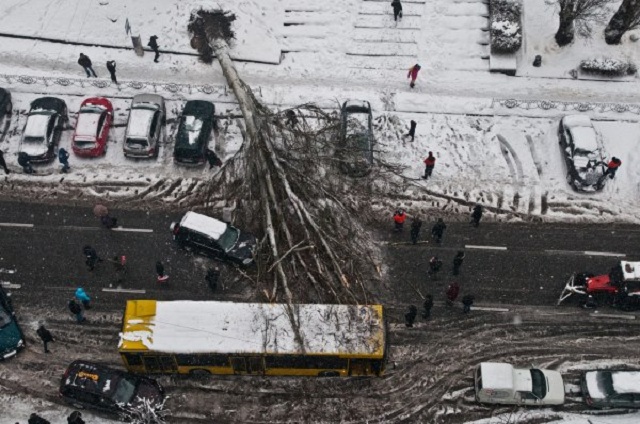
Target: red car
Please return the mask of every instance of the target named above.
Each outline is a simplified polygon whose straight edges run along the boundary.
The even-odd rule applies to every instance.
[[[84,100],[80,108],[72,141],[72,149],[77,156],[86,157],[97,157],[105,154],[109,131],[113,120],[113,107],[110,101],[105,98],[97,97]]]

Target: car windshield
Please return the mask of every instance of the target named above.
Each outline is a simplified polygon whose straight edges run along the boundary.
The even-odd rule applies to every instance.
[[[115,391],[112,397],[113,401],[119,404],[128,404],[131,400],[134,394],[136,387],[134,383],[130,381],[123,377],[118,383]]]
[[[34,136],[25,136],[23,140],[24,142],[29,143],[41,143],[44,141],[44,137]]]
[[[226,230],[222,234],[218,240],[218,242],[225,251],[229,251],[236,243],[239,237],[239,231],[231,226],[227,226]]]
[[[82,107],[79,112],[82,113],[90,113],[99,114],[103,112],[104,110],[105,109],[99,106],[94,106],[88,105],[83,107]]]
[[[606,394],[607,398],[615,393],[613,386],[613,381],[611,372],[596,372],[596,381],[598,388],[601,392]]]
[[[532,392],[537,398],[542,399],[546,396],[547,392],[547,388],[545,375],[541,370],[537,369],[532,369],[530,370],[532,381]]]
[[[148,143],[146,139],[132,138],[127,138],[126,144],[130,146],[136,148],[144,148],[148,147]]]
[[[91,149],[95,147],[96,146],[96,142],[92,140],[87,140],[77,139],[75,140],[75,144],[78,148],[85,149]]]
[[[3,309],[4,308],[0,307],[0,328],[4,328],[5,327],[11,323],[11,317],[8,312]]]

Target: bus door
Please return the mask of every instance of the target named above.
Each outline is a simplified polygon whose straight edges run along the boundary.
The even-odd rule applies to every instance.
[[[231,364],[235,375],[236,374],[264,374],[264,361],[262,357],[255,357],[231,357]]]
[[[364,359],[351,359],[349,365],[349,376],[364,376],[372,374],[371,365],[371,361]]]
[[[143,358],[144,365],[146,372],[151,373],[173,373],[177,372],[177,365],[174,356],[170,355],[144,355]]]

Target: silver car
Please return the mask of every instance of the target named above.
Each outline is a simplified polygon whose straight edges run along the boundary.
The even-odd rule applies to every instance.
[[[123,146],[124,153],[126,157],[142,158],[157,157],[160,143],[162,141],[166,119],[165,102],[162,96],[154,94],[140,94],[133,97]]]

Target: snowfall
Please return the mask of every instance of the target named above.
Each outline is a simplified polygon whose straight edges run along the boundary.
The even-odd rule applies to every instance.
[[[415,198],[425,193],[465,212],[471,203],[481,203],[489,209],[488,219],[640,223],[640,102],[637,76],[608,81],[570,76],[581,60],[602,57],[640,59],[640,42],[633,42],[628,32],[618,47],[604,44],[601,24],[595,24],[591,39],[578,35],[573,44],[559,49],[553,38],[557,25],[557,9],[542,0],[523,0],[523,45],[518,53],[516,77],[489,72],[488,7],[480,0],[404,0],[404,19],[394,24],[390,0],[219,0],[216,5],[237,15],[232,53],[238,72],[264,103],[276,111],[311,102],[333,111],[347,99],[368,100],[373,107],[375,137],[386,160],[406,165],[405,175],[415,180],[401,198]],[[241,113],[218,65],[202,65],[191,46],[186,27],[190,12],[202,6],[210,8],[217,2],[198,0],[1,0],[0,5],[0,85],[12,92],[14,112],[2,128],[0,146],[13,173],[3,177],[0,193],[6,194],[9,186],[35,193],[80,191],[96,197],[125,198],[143,195],[170,204],[182,191],[197,189],[212,172],[207,168],[183,168],[173,164],[170,146],[177,125],[169,123],[158,160],[138,161],[123,158],[122,145],[131,96],[144,92],[156,92],[166,99],[169,122],[175,122],[186,99],[212,100],[222,126],[210,144],[223,160],[231,157],[242,145]],[[87,97],[104,96],[113,102],[115,115],[106,156],[94,159],[70,158],[71,172],[63,176],[58,163],[37,166],[37,175],[22,174],[15,162],[30,102],[46,94],[65,99],[73,127],[80,103]],[[607,156],[622,159],[621,169],[600,193],[577,193],[569,187],[557,133],[559,119],[570,114],[586,114],[592,119]],[[38,399],[23,398],[3,391],[0,397],[1,423],[24,422],[33,410],[57,424],[71,411]],[[640,423],[640,414],[601,417],[566,414],[558,423]],[[140,36],[144,46],[151,35],[157,35],[162,55],[156,65],[150,51],[138,57],[132,49],[132,36]],[[430,150],[438,158],[432,179],[421,181],[424,159]],[[99,79],[87,78],[77,62],[80,51],[90,57]],[[410,89],[406,75],[409,67],[417,62],[422,66],[415,89]],[[119,86],[110,81],[104,64],[115,59]],[[412,119],[418,124],[414,143],[403,137]],[[64,131],[60,145],[70,151],[71,131]],[[112,422],[83,413],[89,423]],[[532,67],[534,56],[542,55],[542,67]],[[404,206],[400,198],[388,207]],[[475,424],[496,422],[494,417]]]

